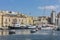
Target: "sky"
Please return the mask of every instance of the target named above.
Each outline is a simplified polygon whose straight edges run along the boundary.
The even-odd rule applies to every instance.
[[[0,10],[5,10],[17,12],[20,12],[27,15],[34,16],[50,16],[52,10],[56,11],[57,14],[60,10],[60,0],[0,0]]]

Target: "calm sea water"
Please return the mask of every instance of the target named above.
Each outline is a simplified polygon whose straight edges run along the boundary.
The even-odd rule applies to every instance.
[[[15,34],[9,34],[9,31],[11,30],[0,30],[0,40],[60,40],[60,31],[56,31],[48,30],[38,30],[37,32],[33,33],[30,32],[30,29],[25,30],[27,29],[22,29],[20,30],[15,30]]]

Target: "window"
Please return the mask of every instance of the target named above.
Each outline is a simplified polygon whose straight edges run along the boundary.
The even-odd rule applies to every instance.
[[[20,22],[20,19],[19,20]]]
[[[9,21],[10,23],[10,18]]]
[[[14,24],[17,23],[17,19],[13,19],[12,23]]]
[[[7,25],[4,26],[7,27]]]
[[[5,19],[5,24],[7,24],[7,19]]]
[[[37,19],[40,21],[41,21],[41,19]]]
[[[5,21],[7,22],[7,18]]]

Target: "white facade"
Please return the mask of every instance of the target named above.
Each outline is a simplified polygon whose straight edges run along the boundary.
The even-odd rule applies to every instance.
[[[60,26],[60,18],[58,18],[58,26]]]
[[[56,15],[55,11],[52,11],[51,16],[51,23],[55,24]]]
[[[60,11],[57,16],[58,16],[58,27],[60,27]]]

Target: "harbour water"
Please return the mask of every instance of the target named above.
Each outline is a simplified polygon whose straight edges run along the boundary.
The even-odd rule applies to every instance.
[[[22,29],[18,30],[15,30],[15,34],[9,34],[9,31],[11,30],[0,30],[0,40],[60,40],[60,31],[47,30],[38,30],[37,32],[33,33],[30,32],[31,29]]]

